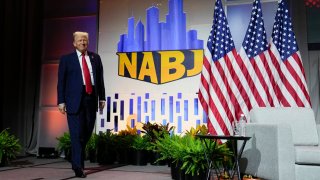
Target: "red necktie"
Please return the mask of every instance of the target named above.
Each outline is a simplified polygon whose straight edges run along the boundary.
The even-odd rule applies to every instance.
[[[85,58],[85,54],[83,52],[82,55],[82,67],[84,76],[86,91],[86,93],[91,94],[92,92],[92,87],[91,78],[88,66]]]

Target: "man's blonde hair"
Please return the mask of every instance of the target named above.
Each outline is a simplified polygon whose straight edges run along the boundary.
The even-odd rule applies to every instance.
[[[86,32],[77,31],[73,33],[73,38],[75,39],[76,36],[85,36],[89,41],[89,34]]]

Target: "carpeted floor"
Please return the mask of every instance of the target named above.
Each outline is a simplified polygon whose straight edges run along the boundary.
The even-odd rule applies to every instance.
[[[24,157],[12,162],[10,166],[0,167],[0,180],[57,180],[74,179],[78,179],[74,175],[69,162],[61,158],[55,159],[44,159],[33,157]],[[86,162],[85,168],[86,167],[85,171],[87,175],[87,179],[106,180],[171,180],[170,169],[168,166],[152,166],[154,165],[141,166],[125,165],[127,166],[119,165],[110,165],[102,166],[96,163]]]

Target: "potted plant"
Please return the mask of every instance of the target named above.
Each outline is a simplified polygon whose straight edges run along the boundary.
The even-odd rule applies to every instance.
[[[143,129],[142,133],[146,133],[145,134],[150,140],[150,145],[148,148],[150,159],[150,163],[153,165],[162,165],[166,164],[166,161],[157,161],[158,158],[159,160],[159,154],[155,148],[154,144],[156,141],[158,139],[164,136],[165,135],[170,134],[170,131],[172,131],[174,127],[172,126],[170,127],[168,122],[166,125],[161,125],[154,123],[146,122],[148,123],[143,124],[142,130]]]
[[[87,141],[86,150],[87,159],[89,159],[91,163],[97,162],[97,143],[98,135],[94,133],[93,133],[90,138],[88,142]]]
[[[8,129],[4,129],[0,134],[0,166],[4,166],[8,164],[9,164],[10,160],[11,160],[17,157],[15,156],[19,153],[21,149],[21,146],[18,139],[13,135],[11,135],[8,131]]]
[[[164,134],[169,134],[172,129],[173,131],[174,126],[169,127],[169,123],[168,123],[165,125],[160,125],[156,123],[152,123],[148,122],[144,124],[143,123],[142,129],[143,129],[142,133],[146,133],[144,134],[149,137],[151,142],[155,142],[159,137],[163,137]]]
[[[169,160],[171,163],[171,174],[173,179],[198,179],[204,178],[208,168],[208,163],[205,155],[205,149],[209,155],[211,157],[215,158],[215,163],[220,167],[226,167],[230,164],[232,152],[226,144],[216,144],[212,141],[206,141],[208,148],[204,149],[205,145],[203,141],[195,137],[196,134],[207,134],[208,131],[206,126],[197,126],[196,128],[192,128],[182,137],[175,135],[164,134],[162,137],[156,137],[158,138],[154,144],[155,150],[159,152],[160,156],[158,160]]]
[[[156,150],[159,154],[160,155],[158,159],[155,161],[167,161],[171,169],[171,173],[172,179],[176,179],[176,180],[180,179],[181,169],[180,171],[181,164],[179,160],[180,154],[180,152],[177,152],[178,147],[177,147],[179,143],[177,142],[181,141],[181,137],[177,135],[172,135],[166,134],[162,137],[159,137],[154,144]],[[184,177],[184,172],[183,175]]]
[[[117,156],[117,161],[121,164],[130,164],[132,160],[132,145],[135,138],[138,135],[136,127],[131,128],[131,127],[127,125],[127,129],[119,131],[117,135],[116,136],[115,140]]]
[[[99,164],[112,164],[115,162],[116,158],[115,139],[116,135],[114,134],[109,130],[105,132],[100,132],[97,137],[97,160]]]
[[[60,155],[61,154],[64,152],[65,158],[66,160],[71,161],[71,139],[70,134],[69,132],[65,132],[62,136],[56,138],[58,141],[57,149]]]
[[[147,147],[151,146],[150,145],[150,141],[148,137],[146,136],[142,136],[136,135],[138,136],[135,136],[132,143],[133,153],[132,157],[133,159],[132,163],[135,165],[147,165],[148,159],[148,154]]]
[[[183,138],[184,140],[181,145],[180,150],[179,150],[183,156],[179,158],[182,163],[181,169],[184,170],[187,176],[195,176],[200,177],[204,176],[208,168],[208,166],[205,154],[203,148],[202,143],[198,138],[197,140],[194,136],[186,135]]]

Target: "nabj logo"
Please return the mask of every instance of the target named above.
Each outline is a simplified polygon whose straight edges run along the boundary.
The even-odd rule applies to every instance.
[[[124,77],[130,78],[155,84],[161,84],[171,82],[180,79],[194,76],[200,73],[201,71],[203,59],[203,40],[197,39],[197,30],[191,30],[187,31],[186,26],[186,13],[183,12],[183,0],[168,0],[168,7],[169,11],[166,17],[166,22],[159,22],[159,8],[152,6],[146,10],[146,20],[147,22],[146,29],[140,19],[134,28],[134,17],[130,17],[128,20],[128,34],[124,34],[120,35],[120,40],[118,44],[118,75]]]

